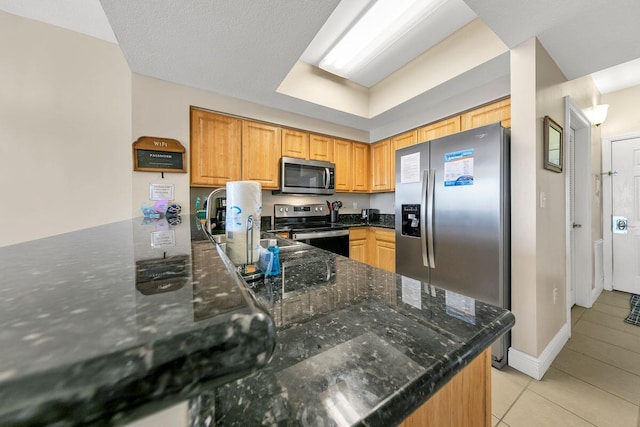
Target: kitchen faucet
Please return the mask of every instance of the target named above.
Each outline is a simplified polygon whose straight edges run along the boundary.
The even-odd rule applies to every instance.
[[[226,193],[226,188],[219,188],[212,191],[207,198],[206,213],[206,219],[205,228],[207,232],[211,235],[211,211],[212,201],[220,197],[221,195]]]

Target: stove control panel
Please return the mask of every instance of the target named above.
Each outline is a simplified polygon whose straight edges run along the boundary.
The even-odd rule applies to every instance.
[[[298,205],[276,204],[274,206],[274,218],[299,218],[323,216],[328,215],[328,209],[326,205],[320,204]]]

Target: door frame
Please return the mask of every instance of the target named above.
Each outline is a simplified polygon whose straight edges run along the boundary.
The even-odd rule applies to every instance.
[[[582,225],[581,233],[574,234],[576,252],[571,251],[571,230],[573,225],[570,216],[569,177],[570,171],[565,172],[565,206],[566,236],[565,240],[566,252],[566,285],[567,323],[571,325],[571,284],[573,280],[575,292],[575,304],[588,308],[592,306],[594,301],[593,255],[591,198],[592,192],[591,184],[592,180],[591,165],[591,123],[583,112],[570,97],[565,96],[565,135],[569,134],[571,128],[575,129],[574,152],[574,190],[572,194],[575,198],[574,207],[574,216],[579,219]],[[571,267],[574,262],[581,266],[577,271],[576,277],[573,277]]]
[[[640,133],[635,133],[603,138],[602,141],[602,185],[603,209],[602,216],[603,238],[603,262],[604,284],[604,289],[609,290],[613,290],[613,285],[612,281],[613,275],[613,252],[611,223],[612,213],[612,179],[608,174],[612,169],[612,161],[611,156],[612,144],[617,141],[640,138]]]

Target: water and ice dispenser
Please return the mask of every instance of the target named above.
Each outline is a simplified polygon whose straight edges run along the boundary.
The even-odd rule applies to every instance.
[[[401,204],[402,228],[402,235],[405,236],[416,237],[420,237],[420,204]]]

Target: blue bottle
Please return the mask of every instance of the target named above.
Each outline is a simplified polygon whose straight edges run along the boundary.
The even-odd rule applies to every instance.
[[[272,253],[272,257],[273,256],[271,269],[268,275],[271,276],[275,276],[280,274],[279,250],[276,239],[269,239],[269,245],[267,250]]]

